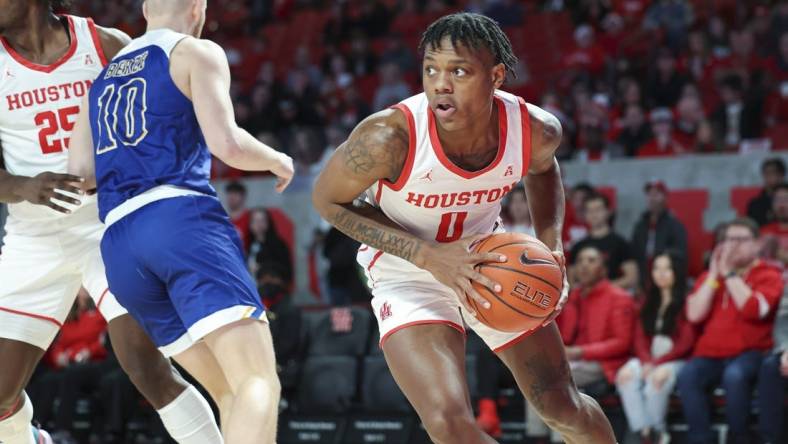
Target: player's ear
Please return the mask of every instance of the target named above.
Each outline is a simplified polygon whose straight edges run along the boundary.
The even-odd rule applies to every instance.
[[[148,8],[148,1],[146,0],[144,2],[143,0],[142,7],[143,15],[146,21],[150,20],[149,19]]]
[[[505,81],[506,77],[506,69],[503,63],[497,63],[492,69],[492,78],[495,89],[499,89]]]

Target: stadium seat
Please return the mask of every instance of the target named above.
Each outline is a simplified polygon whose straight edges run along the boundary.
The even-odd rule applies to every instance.
[[[385,412],[389,413],[400,412],[410,412],[410,406],[404,395],[400,390],[389,370],[384,357],[379,355],[366,357],[363,364],[361,394],[363,407],[366,412]]]
[[[352,324],[349,332],[335,332],[332,327],[331,311],[322,312],[315,316],[307,327],[309,331],[308,338],[309,343],[307,352],[308,356],[362,356],[366,351],[369,339],[371,324],[370,313],[365,309],[354,307],[349,309],[352,314]]]
[[[732,207],[739,216],[746,216],[747,212],[747,206],[752,199],[758,195],[761,191],[761,187],[733,187],[730,191],[730,202]]]
[[[299,412],[330,413],[342,413],[347,411],[356,392],[357,372],[357,362],[354,357],[344,356],[312,356],[307,359],[304,365],[302,376],[297,395],[297,408]]]

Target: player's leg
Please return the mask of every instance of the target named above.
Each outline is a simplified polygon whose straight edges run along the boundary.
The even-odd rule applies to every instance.
[[[382,344],[386,360],[395,380],[417,412],[432,441],[438,444],[464,444],[495,443],[493,439],[485,434],[476,423],[471,406],[464,365],[465,355],[465,335],[449,325],[439,324],[414,325],[397,331],[389,335]]]
[[[256,443],[275,443],[279,400],[281,388],[276,371],[273,343],[267,323],[252,319],[245,319],[224,326],[205,336],[205,342],[222,371],[233,394],[232,404],[223,427],[227,444]]]
[[[10,230],[4,240],[3,254],[0,260],[0,363],[0,442],[7,444],[33,444],[35,431],[31,426],[33,407],[24,390],[36,366],[56,335],[72,304],[79,288],[79,281],[74,269],[65,262],[57,247],[57,239],[51,236],[32,237],[14,235]]]
[[[192,377],[199,381],[203,388],[207,391],[218,407],[220,412],[222,432],[226,435],[226,427],[233,400],[233,392],[219,364],[213,354],[204,341],[198,341],[187,350],[173,357]]]
[[[83,273],[86,287],[94,298],[98,295],[97,306],[108,322],[108,330],[119,362],[132,382],[156,409],[169,435],[180,444],[221,444],[221,436],[209,404],[195,388],[182,379],[170,362],[159,350],[136,319],[129,315],[107,288],[108,277],[113,287],[121,288],[129,304],[129,312],[141,320],[153,313],[155,319],[149,328],[169,331],[172,335],[189,337],[185,329],[169,301],[166,289],[163,283],[134,258],[122,233],[113,235],[108,235],[101,247],[114,250],[117,254],[104,256],[108,264],[105,276],[102,257],[95,248],[91,251],[92,257]]]
[[[607,444],[616,442],[612,427],[596,401],[576,389],[564,351],[563,343],[555,323],[535,331],[526,338],[496,352],[512,372],[518,385],[530,404],[538,411],[540,417],[568,443],[572,444],[589,443]]]

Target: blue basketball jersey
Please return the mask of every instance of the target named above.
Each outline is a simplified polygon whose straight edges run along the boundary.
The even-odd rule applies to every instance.
[[[188,36],[166,29],[152,30],[131,42],[109,63],[94,82],[89,95],[89,111],[95,154],[95,163],[100,220],[104,221],[108,213],[128,200],[158,186],[171,186],[213,196],[217,195],[209,182],[210,174],[211,156],[200,128],[191,102],[175,85],[170,75],[170,53],[177,43]]]

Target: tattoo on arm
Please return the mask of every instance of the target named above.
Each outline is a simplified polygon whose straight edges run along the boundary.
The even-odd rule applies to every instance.
[[[377,170],[382,171],[387,179],[395,181],[401,172],[407,152],[409,140],[407,132],[398,127],[385,127],[373,126],[360,128],[344,145],[342,150],[344,163],[352,173],[362,175],[369,175]]]
[[[413,261],[420,248],[420,241],[415,237],[404,232],[400,229],[392,227],[382,222],[378,222],[368,215],[362,214],[369,212],[363,208],[353,207],[349,209],[345,206],[341,206],[330,218],[329,222],[348,236],[362,243],[387,253],[395,255],[409,261]],[[370,206],[369,210],[379,211]]]

